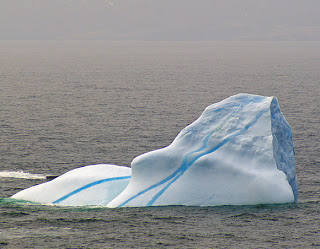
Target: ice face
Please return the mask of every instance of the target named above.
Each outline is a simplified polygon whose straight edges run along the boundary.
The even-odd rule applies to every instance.
[[[289,183],[292,189],[294,194],[295,202],[297,202],[298,198],[298,191],[296,175],[295,169],[294,150],[291,127],[290,126],[282,114],[278,103],[275,97],[272,101],[270,109],[271,109],[271,123],[273,139],[273,147],[274,157],[276,162],[277,168],[285,173],[287,177]]]
[[[179,205],[211,206],[216,205],[241,205],[279,203],[285,203],[297,201],[298,190],[295,170],[294,151],[291,128],[281,112],[276,98],[245,94],[238,94],[206,108],[202,115],[194,122],[182,130],[169,146],[139,156],[132,161],[132,177],[130,168],[112,165],[96,165],[79,168],[71,171],[49,182],[26,189],[16,194],[13,198],[37,202],[64,205],[101,205],[111,207],[138,206]]]
[[[72,206],[97,205],[102,206],[106,205],[119,194],[121,193],[128,184],[131,177],[131,168],[119,166],[114,165],[102,164],[100,165],[94,165],[78,168],[70,171],[51,181],[34,186],[21,191],[11,197],[12,198],[46,204],[54,204]]]
[[[200,206],[223,205],[237,205],[293,202],[297,200],[297,184],[295,174],[294,153],[291,129],[281,112],[276,98],[244,94],[238,94],[218,103],[207,107],[203,113],[195,122],[183,129],[172,143],[167,147],[141,155],[134,159],[132,163],[132,178],[129,184],[123,192],[107,205],[110,207],[167,205],[195,205]]]

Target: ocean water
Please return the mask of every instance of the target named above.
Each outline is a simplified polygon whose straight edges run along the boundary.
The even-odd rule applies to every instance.
[[[320,42],[119,42],[94,41],[0,41],[0,248],[220,248],[307,248],[320,247],[320,46]],[[39,205],[11,200],[10,196],[23,189],[46,181],[45,175],[58,175],[75,168],[87,165],[105,163],[129,166],[133,158],[143,153],[169,145],[181,129],[198,118],[206,106],[241,92],[277,97],[282,111],[293,130],[296,155],[296,165],[299,188],[299,199],[298,204],[245,206],[189,207],[178,206],[110,209],[102,207],[80,207],[76,208]]]

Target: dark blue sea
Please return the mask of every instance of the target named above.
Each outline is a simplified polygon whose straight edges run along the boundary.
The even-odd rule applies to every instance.
[[[0,248],[313,248],[320,247],[320,42],[118,42],[96,41],[0,41]],[[201,207],[177,206],[109,209],[104,207],[68,207],[39,205],[11,200],[10,196],[23,189],[46,181],[45,176],[62,174],[72,169],[88,165],[106,163],[129,166],[132,159],[143,153],[169,145],[181,130],[200,116],[205,107],[237,93],[247,93],[277,97],[282,111],[292,128],[296,154],[295,158],[299,190],[299,201],[295,204],[273,205]]]

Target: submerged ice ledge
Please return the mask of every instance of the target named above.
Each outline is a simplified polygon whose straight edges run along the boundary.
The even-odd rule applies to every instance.
[[[139,206],[174,205],[194,205],[199,206],[263,204],[296,202],[298,197],[298,190],[295,170],[294,151],[291,128],[281,112],[276,98],[245,94],[239,94],[212,105],[208,106],[199,118],[181,131],[171,144],[167,147],[140,155],[132,161],[132,175],[130,168],[112,165],[96,165],[79,168],[71,171],[49,182],[32,187],[15,194],[12,198],[27,200],[42,203],[48,203],[64,205],[101,205],[111,207]]]

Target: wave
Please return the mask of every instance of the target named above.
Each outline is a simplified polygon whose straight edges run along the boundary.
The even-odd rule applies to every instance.
[[[46,179],[46,176],[41,174],[34,174],[21,171],[0,171],[0,178],[12,178],[29,179]]]

